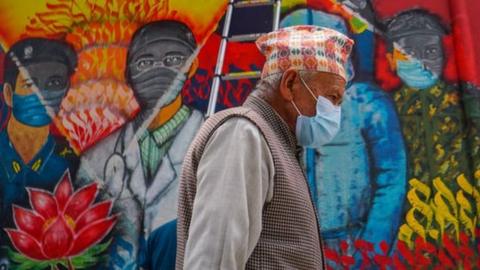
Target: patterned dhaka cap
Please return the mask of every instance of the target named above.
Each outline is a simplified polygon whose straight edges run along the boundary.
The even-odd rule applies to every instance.
[[[332,73],[336,74],[348,81],[347,71],[347,64],[354,42],[349,38],[343,34],[331,29],[323,27],[307,25],[299,25],[280,29],[266,34],[257,39],[256,44],[261,53],[265,55],[266,59],[262,72],[261,79],[274,74],[282,73],[288,69],[293,68],[299,70],[313,70]]]

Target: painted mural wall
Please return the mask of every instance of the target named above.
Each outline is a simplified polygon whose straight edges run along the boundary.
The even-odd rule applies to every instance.
[[[0,1],[1,82],[0,115],[0,269],[174,269],[176,241],[176,210],[178,179],[186,150],[204,120],[210,96],[227,1],[139,0],[62,0],[22,1]],[[333,141],[319,149],[305,149],[302,161],[307,174],[313,199],[319,214],[328,267],[332,269],[475,269],[480,267],[479,223],[480,192],[480,32],[475,30],[474,17],[480,7],[474,0],[373,0],[282,0],[280,27],[302,24],[311,24],[335,29],[348,35],[356,41],[349,69],[350,79],[342,105],[342,128]],[[223,73],[260,70],[264,60],[252,42],[229,42]],[[231,33],[240,34],[270,31],[274,11],[270,5],[234,11]],[[254,78],[221,82],[216,104],[217,110],[241,105],[255,86]]]

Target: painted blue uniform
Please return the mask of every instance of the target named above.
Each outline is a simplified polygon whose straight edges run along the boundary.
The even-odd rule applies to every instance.
[[[49,135],[46,142],[40,150],[28,164],[24,163],[10,141],[5,129],[0,134],[0,147],[1,151],[0,160],[0,215],[2,218],[0,222],[2,228],[14,228],[12,213],[12,203],[26,208],[31,209],[29,202],[28,195],[26,187],[32,187],[46,190],[53,191],[57,183],[63,175],[66,170],[70,170],[71,174],[75,175],[78,165],[78,158],[74,152],[64,140]],[[2,245],[5,241],[9,241],[4,232],[2,232]]]
[[[354,240],[361,239],[375,244],[377,249],[380,242],[385,241],[390,246],[394,243],[402,215],[402,211],[406,190],[406,156],[404,143],[398,119],[393,102],[387,93],[370,83],[354,83],[350,88],[346,90],[342,107],[342,116],[341,129],[332,142],[319,149],[315,149],[313,157],[307,153],[307,169],[316,200],[322,227],[322,236],[328,246],[338,248],[340,241],[345,240],[352,248]]]

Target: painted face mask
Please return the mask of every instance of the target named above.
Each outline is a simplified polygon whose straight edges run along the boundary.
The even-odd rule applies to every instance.
[[[38,127],[48,125],[51,121],[51,119],[47,112],[46,108],[41,102],[37,94],[34,93],[29,95],[21,95],[13,94],[13,106],[12,110],[13,114],[17,120],[24,124],[29,126]]]
[[[132,77],[132,83],[137,97],[142,105],[146,107],[146,109],[152,109],[159,104],[156,103],[165,95],[168,95],[165,105],[172,101],[180,92],[185,82],[186,78],[185,74],[180,74],[179,71],[171,68],[163,67],[155,67],[136,75]]]
[[[414,58],[410,58],[409,60],[397,60],[397,74],[408,86],[419,89],[425,89],[433,86],[439,80],[439,75],[432,72],[428,69],[424,67],[423,63],[419,60]]]
[[[296,136],[299,145],[304,147],[317,148],[329,143],[339,131],[341,118],[341,107],[333,104],[327,99],[322,96],[316,97],[305,82],[302,77],[299,78],[316,101],[316,115],[312,117],[302,115],[300,111],[292,100],[292,104],[298,113],[296,128]]]

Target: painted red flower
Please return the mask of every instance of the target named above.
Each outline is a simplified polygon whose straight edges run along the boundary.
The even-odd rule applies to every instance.
[[[68,170],[57,185],[53,193],[41,189],[27,188],[32,211],[13,204],[13,213],[16,229],[5,229],[15,248],[25,256],[31,259],[40,261],[66,259],[80,255],[89,248],[97,244],[110,232],[117,220],[117,215],[110,216],[112,201],[106,201],[93,204],[98,191],[96,183],[85,186],[74,192]]]

